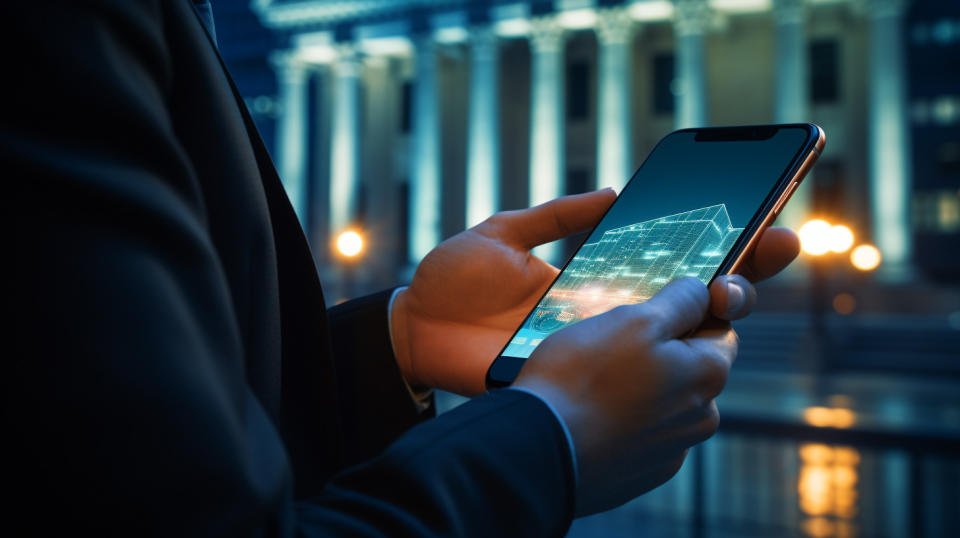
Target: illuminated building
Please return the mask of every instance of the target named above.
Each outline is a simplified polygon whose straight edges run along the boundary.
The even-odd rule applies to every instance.
[[[312,0],[256,0],[251,4],[263,23],[282,39],[274,60],[281,106],[277,107],[276,156],[295,206],[314,234],[335,234],[347,224],[375,214],[386,236],[369,262],[385,275],[416,263],[439,241],[499,210],[533,205],[562,194],[607,186],[620,188],[657,140],[674,128],[695,125],[811,121],[822,125],[831,138],[817,168],[826,185],[834,177],[844,192],[834,197],[838,211],[873,216],[851,224],[885,254],[884,271],[909,263],[913,251],[910,216],[911,148],[902,24],[910,19],[907,2],[896,0],[631,0],[620,2],[577,0],[497,2],[351,2]],[[812,181],[797,191],[779,221],[797,228],[816,206]],[[937,20],[932,14],[917,35],[936,47],[945,47]],[[937,226],[955,237],[954,212],[942,211]],[[935,117],[953,122],[952,101],[938,98],[947,105],[917,109],[946,111]],[[550,262],[563,263],[562,251],[554,246],[536,251]],[[936,207],[955,202],[940,187]],[[849,51],[865,50],[865,61],[852,61]],[[327,238],[312,237],[315,244],[327,244]]]

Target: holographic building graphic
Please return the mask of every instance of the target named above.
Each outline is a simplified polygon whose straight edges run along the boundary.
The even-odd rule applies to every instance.
[[[695,277],[707,284],[743,229],[733,227],[724,203],[609,230],[596,242],[584,244],[505,350],[504,355],[527,357],[546,336],[572,323],[607,311],[619,305],[643,302],[651,297],[670,281],[687,276]]]

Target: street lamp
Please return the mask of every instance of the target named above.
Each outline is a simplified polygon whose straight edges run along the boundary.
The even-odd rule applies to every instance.
[[[862,271],[870,271],[876,269],[879,265],[882,259],[880,252],[875,246],[868,244],[864,244],[857,247],[851,252],[850,259],[852,265],[856,268]]]
[[[798,231],[798,235],[801,242],[801,247],[804,252],[814,256],[819,256],[825,254],[831,250],[832,226],[827,221],[820,219],[814,219],[805,223]]]
[[[357,256],[362,252],[364,245],[363,237],[356,230],[346,230],[339,235],[336,240],[336,249],[341,255],[347,258],[352,258]]]
[[[354,284],[356,268],[364,252],[365,244],[365,239],[361,232],[355,229],[346,229],[337,235],[333,245],[333,249],[341,261],[343,269],[341,284],[341,292],[342,300],[346,300],[352,297]]]
[[[830,227],[830,233],[829,242],[831,251],[837,253],[842,253],[850,249],[854,241],[854,236],[852,232],[847,226],[841,225],[835,225]]]

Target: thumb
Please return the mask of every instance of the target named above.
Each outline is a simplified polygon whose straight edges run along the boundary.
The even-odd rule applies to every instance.
[[[691,277],[686,277],[669,283],[644,304],[646,308],[651,309],[654,319],[654,330],[657,336],[666,339],[671,339],[684,336],[701,325],[706,317],[710,301],[710,295],[706,286],[698,279]]]
[[[588,230],[598,222],[616,198],[616,192],[609,188],[576,195],[564,196],[525,210],[503,212],[495,216],[497,223],[501,225],[501,236],[507,241],[527,249],[562,238],[572,234]]]

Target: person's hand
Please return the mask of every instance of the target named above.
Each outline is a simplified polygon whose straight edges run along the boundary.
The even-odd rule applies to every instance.
[[[757,297],[751,283],[768,278],[783,269],[799,253],[799,241],[793,232],[784,228],[767,228],[741,274],[718,277],[708,290],[698,279],[686,278],[670,283],[646,303],[618,307],[606,313],[576,323],[546,338],[528,359],[513,385],[538,394],[556,409],[573,436],[580,479],[577,495],[577,515],[584,515],[612,508],[664,483],[680,469],[688,448],[710,437],[717,430],[719,415],[714,399],[723,388],[738,348],[738,339],[728,322],[748,315]]]
[[[572,435],[580,479],[575,500],[577,517],[613,508],[662,484],[679,470],[688,448],[711,437],[718,425],[718,412],[714,400],[723,387],[737,351],[738,337],[726,322],[704,324],[710,309],[711,295],[701,281],[690,277],[671,282],[646,303],[622,306],[564,328],[544,340],[525,363],[513,385],[529,390],[553,405]]]
[[[468,395],[480,394],[485,390],[485,373],[497,354],[557,275],[558,269],[530,253],[531,248],[593,227],[616,197],[613,190],[605,189],[584,194],[562,197],[529,209],[499,212],[481,223],[441,243],[421,261],[409,287],[398,294],[394,302],[391,329],[398,364],[404,377],[411,385],[433,387]]]
[[[418,267],[410,287],[398,294],[393,306],[391,331],[400,370],[410,385],[433,387],[469,395],[483,393],[486,372],[495,357],[557,275],[557,268],[532,255],[531,248],[593,227],[616,197],[611,189],[563,197],[529,209],[502,212],[442,243],[427,255]],[[771,227],[763,234],[754,254],[745,266],[744,274],[753,281],[771,276],[787,265],[798,253],[798,240],[791,230]],[[717,279],[711,288],[712,306],[720,317],[735,319],[747,311],[755,299],[755,293],[742,276],[725,276]],[[744,300],[736,305],[738,296]]]

